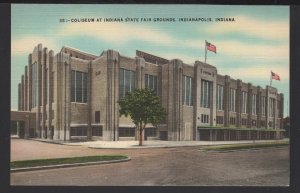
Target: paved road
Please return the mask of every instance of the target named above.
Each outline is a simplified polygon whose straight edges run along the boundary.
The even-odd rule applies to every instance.
[[[289,185],[289,151],[288,147],[268,149],[222,153],[205,152],[199,151],[199,147],[154,148],[150,149],[89,149],[85,147],[57,145],[25,140],[12,140],[12,160],[18,160],[30,157],[30,159],[37,158],[74,156],[83,155],[108,154],[127,154],[133,159],[128,162],[102,165],[86,166],[69,168],[13,173],[11,175],[11,185],[55,185],[94,186],[109,185],[107,186],[130,185],[136,186],[143,185],[152,185],[156,186],[173,185],[220,185],[224,186],[229,185],[281,186]]]

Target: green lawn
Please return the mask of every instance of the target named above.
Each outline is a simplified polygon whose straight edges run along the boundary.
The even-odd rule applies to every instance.
[[[103,155],[99,156],[95,156],[75,157],[64,158],[46,159],[27,160],[19,161],[14,161],[10,163],[10,167],[13,169],[18,168],[32,167],[41,166],[58,165],[62,164],[66,164],[83,163],[90,162],[105,161],[120,160],[128,158],[127,156],[123,155]]]
[[[264,143],[260,143],[242,144],[238,144],[222,145],[212,146],[204,147],[203,150],[212,151],[224,151],[237,150],[246,149],[261,148],[274,147],[285,146],[289,145],[289,142],[285,141],[283,142],[276,142]]]

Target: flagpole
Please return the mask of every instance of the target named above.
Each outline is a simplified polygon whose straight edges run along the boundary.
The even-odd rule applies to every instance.
[[[205,39],[205,62],[206,64],[207,52],[207,41]]]
[[[272,86],[272,72],[271,70],[270,77],[270,86]]]

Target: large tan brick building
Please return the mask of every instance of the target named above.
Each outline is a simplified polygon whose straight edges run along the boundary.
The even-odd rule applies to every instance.
[[[119,109],[117,101],[135,88],[150,88],[161,98],[162,104],[168,112],[165,122],[155,127],[148,125],[145,131],[145,139],[180,140],[226,140],[273,139],[282,137],[282,124],[284,99],[283,94],[279,94],[276,88],[268,86],[264,88],[243,82],[239,79],[235,80],[229,76],[218,74],[216,67],[196,60],[193,65],[189,65],[178,59],[169,60],[140,51],[136,51],[136,57],[132,58],[124,56],[119,52],[112,50],[103,51],[100,56],[89,54],[70,47],[64,47],[56,54],[39,44],[29,56],[22,80],[19,86],[18,110],[35,114],[35,123],[24,129],[24,137],[33,137],[57,140],[134,140],[136,135],[134,124],[129,118],[119,116]]]

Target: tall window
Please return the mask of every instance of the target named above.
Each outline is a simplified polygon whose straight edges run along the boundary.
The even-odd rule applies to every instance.
[[[49,101],[54,102],[54,72],[51,72],[50,81],[50,91],[51,89],[50,94],[50,98],[51,100]]]
[[[252,96],[252,114],[255,115],[256,115],[256,96],[254,93]]]
[[[129,92],[133,91],[135,87],[135,72],[133,71],[128,70],[120,68],[119,75],[119,97],[120,99],[124,97],[125,97],[126,93]]]
[[[265,116],[266,114],[266,98],[267,97],[263,96],[261,98],[261,112],[262,116]]]
[[[77,71],[72,70],[71,79],[71,102],[75,102],[86,103],[87,101],[87,73],[85,73]]]
[[[192,78],[187,76],[183,76],[182,87],[182,95],[183,105],[193,106],[192,105]]]
[[[150,74],[145,74],[145,88],[146,88],[153,91],[156,95],[157,93],[157,76],[149,75]]]
[[[236,100],[236,89],[230,88],[229,99],[229,110],[232,112],[236,112],[236,108],[235,104]]]
[[[210,108],[210,104],[211,88],[211,82],[205,80],[201,80],[201,101],[200,106],[206,108]]]
[[[223,110],[223,86],[219,85],[217,85],[217,91],[216,98],[217,96],[216,101],[217,110]]]
[[[100,111],[95,111],[95,123],[100,123]]]
[[[269,101],[269,117],[274,117],[275,115],[275,99],[274,98],[270,98]]]
[[[241,103],[242,101],[241,108],[241,113],[247,113],[247,92],[242,92],[241,95]]]

